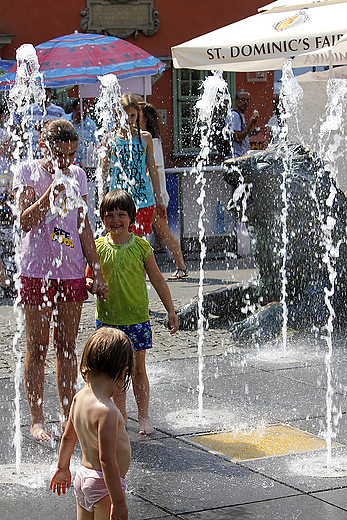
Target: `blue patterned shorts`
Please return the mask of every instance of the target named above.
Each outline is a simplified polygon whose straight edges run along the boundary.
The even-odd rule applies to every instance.
[[[116,326],[103,323],[96,319],[95,326],[95,331],[102,327],[111,327],[116,328],[122,331],[127,335],[130,340],[135,351],[139,351],[148,349],[152,348],[152,332],[150,322],[149,320],[143,323],[136,324],[130,325],[122,325]]]

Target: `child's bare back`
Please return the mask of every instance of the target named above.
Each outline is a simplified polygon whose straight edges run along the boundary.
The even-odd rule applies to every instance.
[[[120,476],[124,479],[130,465],[131,451],[129,439],[125,429],[125,423],[122,415],[111,399],[95,394],[91,385],[87,384],[74,398],[70,413],[71,418],[82,450],[82,459],[81,464],[86,467],[101,471],[100,456],[99,450],[103,445],[99,438],[101,436],[103,441],[105,434],[109,439],[110,448],[114,450],[115,456],[119,469]],[[109,424],[116,425],[109,431],[105,432],[104,429]]]
[[[52,478],[50,486],[53,492],[65,494],[71,483],[71,474],[69,468],[72,453],[78,438],[82,451],[82,461],[74,480],[74,489],[78,512],[76,517],[80,520],[91,520],[95,516],[100,520],[128,520],[128,512],[126,504],[124,479],[130,464],[131,450],[122,415],[112,400],[124,391],[128,384],[133,366],[133,357],[132,346],[126,335],[119,330],[105,327],[93,334],[86,344],[82,357],[80,369],[86,384],[74,397],[65,431],[63,435],[59,452],[58,466]]]

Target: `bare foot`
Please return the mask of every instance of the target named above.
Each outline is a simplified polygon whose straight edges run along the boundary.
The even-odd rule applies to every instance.
[[[140,428],[139,433],[148,435],[153,433],[154,432],[154,428],[152,426],[150,422],[149,417],[144,417],[146,418],[139,418],[139,424]]]
[[[30,432],[34,438],[35,439],[41,441],[45,441],[56,440],[56,439],[55,435],[51,432],[45,423],[35,423],[30,427]]]

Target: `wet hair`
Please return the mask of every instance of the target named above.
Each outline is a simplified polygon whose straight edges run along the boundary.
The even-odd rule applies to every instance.
[[[84,348],[80,364],[80,371],[84,380],[87,381],[88,373],[95,371],[102,372],[112,379],[115,383],[119,380],[125,368],[127,368],[124,380],[124,390],[128,387],[134,366],[133,349],[131,342],[124,332],[118,329],[111,327],[102,327],[93,333],[88,340]]]
[[[160,117],[157,111],[153,105],[149,103],[143,102],[139,102],[140,108],[146,120],[146,129],[152,136],[152,138],[160,138],[160,131],[159,127]]]
[[[137,110],[138,111],[138,115],[136,121],[137,131],[141,144],[142,142],[141,136],[140,121],[140,108],[139,103],[133,94],[123,94],[121,97],[120,101],[122,106],[125,111],[127,111],[127,109],[133,108]]]
[[[71,123],[64,119],[53,119],[47,120],[35,124],[35,128],[39,133],[39,141],[49,146],[53,146],[54,144],[59,143],[78,141],[79,137],[77,132],[74,127]]]
[[[139,113],[140,111],[139,102],[133,94],[123,94],[121,97],[120,101],[123,108],[125,110],[132,108],[135,108]]]
[[[100,206],[100,216],[103,222],[105,215],[108,211],[119,210],[125,211],[128,213],[130,220],[130,224],[134,224],[136,217],[136,206],[133,198],[130,194],[123,190],[119,189],[115,189],[107,193],[103,199]]]

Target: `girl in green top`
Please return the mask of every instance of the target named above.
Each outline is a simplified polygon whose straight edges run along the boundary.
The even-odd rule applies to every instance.
[[[149,384],[145,364],[145,354],[147,349],[152,347],[152,337],[149,319],[148,302],[149,302],[145,278],[145,271],[168,313],[171,335],[178,330],[178,323],[169,289],[157,266],[151,246],[146,240],[129,232],[129,227],[135,222],[136,208],[133,198],[127,192],[118,189],[109,192],[104,198],[100,207],[100,215],[109,234],[96,240],[96,246],[103,276],[108,288],[108,294],[105,301],[97,301],[96,320],[96,329],[105,326],[115,326],[127,334],[134,347],[135,367],[132,376],[133,389],[138,409],[138,416],[140,433],[149,434],[154,431],[149,419],[148,411],[149,405]],[[115,402],[126,420],[126,395],[123,391],[117,398]],[[93,279],[93,271],[87,266],[86,276],[87,280],[87,288],[91,286]]]

